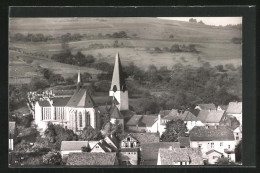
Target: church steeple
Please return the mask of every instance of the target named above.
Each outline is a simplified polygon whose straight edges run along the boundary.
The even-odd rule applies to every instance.
[[[121,62],[120,60],[119,53],[116,54],[116,55],[114,68],[110,91],[125,91],[126,89],[124,74],[122,68]]]
[[[80,69],[78,72],[77,86],[77,91],[82,88],[82,84],[81,80]]]

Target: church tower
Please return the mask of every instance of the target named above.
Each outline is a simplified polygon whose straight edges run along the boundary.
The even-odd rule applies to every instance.
[[[115,98],[119,103],[117,106],[119,110],[120,111],[124,110],[128,110],[129,108],[128,95],[128,91],[126,87],[125,80],[121,64],[119,54],[118,52],[116,55],[114,67],[113,74],[110,91],[109,92],[109,96],[111,96]]]

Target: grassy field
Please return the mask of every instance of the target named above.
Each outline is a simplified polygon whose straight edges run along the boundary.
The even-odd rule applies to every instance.
[[[186,65],[200,66],[203,63],[200,61],[209,62],[213,65],[232,63],[237,66],[242,64],[242,45],[231,43],[231,39],[235,37],[241,38],[242,34],[240,30],[232,29],[227,29],[214,26],[210,26],[186,22],[165,20],[156,18],[55,18],[57,19],[39,18],[35,19],[31,18],[13,18],[9,20],[10,26],[10,34],[21,33],[25,34],[30,33],[41,33],[55,37],[68,33],[72,34],[77,33],[89,35],[108,34],[112,34],[115,32],[124,31],[132,38],[126,39],[84,39],[80,41],[68,43],[73,53],[81,51],[86,55],[90,54],[94,56],[98,62],[105,62],[114,63],[115,53],[120,52],[122,64],[126,65],[133,61],[138,66],[145,69],[152,64],[158,67],[167,66],[170,70],[175,63],[182,63]],[[16,52],[9,55],[19,56],[24,60],[30,59],[33,60],[32,64],[24,64],[24,67],[20,69],[18,62],[13,63],[10,67],[10,77],[17,74],[30,77],[36,75],[34,67],[38,65],[45,68],[49,68],[58,74],[62,74],[66,78],[75,74],[79,67],[55,62],[50,59],[51,56],[61,51],[61,44],[57,40],[53,41],[35,43],[25,42],[10,42],[10,47],[16,48],[20,48],[25,51],[31,53],[31,55],[26,55]],[[185,52],[179,53],[171,53],[167,52],[159,53],[155,53],[149,49],[156,47],[162,48],[166,47],[170,48],[174,44],[184,45],[195,44],[200,53],[189,53]],[[95,75],[101,72],[98,70],[84,67],[80,67],[81,72],[88,72]],[[87,48],[94,44],[99,44],[108,45],[110,46],[102,49]],[[115,40],[118,40],[120,47],[114,48],[113,45]],[[175,37],[172,39],[168,38],[171,34]],[[24,82],[28,82],[27,78],[23,78]],[[39,53],[46,57],[37,56]],[[16,68],[16,73],[12,71]]]

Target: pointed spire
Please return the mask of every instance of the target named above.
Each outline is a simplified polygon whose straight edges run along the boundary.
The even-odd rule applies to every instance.
[[[121,63],[119,55],[119,53],[116,54],[116,55],[114,67],[112,80],[111,85],[111,86],[110,90],[115,92],[116,91],[125,91],[126,89],[125,81]]]
[[[81,80],[80,69],[78,72],[77,86],[77,91],[82,88],[82,84]]]

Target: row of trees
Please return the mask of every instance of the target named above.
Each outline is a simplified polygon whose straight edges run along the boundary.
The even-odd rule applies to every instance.
[[[11,36],[10,35],[10,40],[13,41],[17,41],[32,42],[45,42],[49,40],[54,40],[55,38],[53,36],[49,35],[45,35],[41,33],[33,34],[29,33],[26,35],[25,35],[21,33],[16,33],[15,35]]]
[[[166,47],[165,47],[162,49],[158,47],[155,47],[154,51],[158,53],[167,52],[173,53],[178,52],[185,52],[198,53],[200,52],[196,49],[196,45],[192,44],[186,45],[173,44],[170,48]]]

